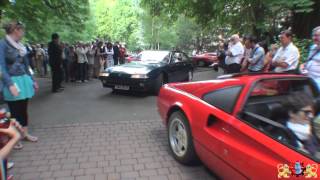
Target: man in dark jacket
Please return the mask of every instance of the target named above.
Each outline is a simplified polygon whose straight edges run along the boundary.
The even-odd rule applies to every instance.
[[[63,90],[62,85],[61,87],[62,77],[62,49],[60,45],[59,39],[59,35],[57,33],[53,33],[55,34],[52,34],[52,40],[48,45],[48,47],[49,61],[52,73],[52,91],[53,93],[60,92]]]
[[[113,58],[114,56],[114,65],[118,65],[119,61],[120,51],[119,46],[119,42],[116,42],[114,46],[113,47],[114,53]]]

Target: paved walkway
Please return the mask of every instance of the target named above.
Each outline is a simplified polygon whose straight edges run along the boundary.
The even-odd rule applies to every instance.
[[[163,180],[170,179],[174,180],[183,179],[214,179],[204,167],[186,167],[179,164],[170,156],[167,143],[165,128],[159,121],[146,120],[142,121],[129,121],[82,124],[74,124],[52,127],[34,129],[34,134],[41,137],[41,141],[35,144],[26,143],[23,151],[15,151],[12,159],[16,164],[12,172],[15,174],[15,179],[19,180],[86,180],[147,179],[156,179]]]
[[[100,82],[94,81],[84,84],[74,84],[66,85],[66,89],[63,93],[55,94],[50,94],[50,80],[43,79],[39,81],[40,91],[30,104],[31,129],[32,133],[40,138],[39,143],[24,143],[24,150],[14,151],[11,159],[16,163],[11,172],[15,176],[14,180],[101,180],[154,179],[164,180],[168,179],[177,180],[183,179],[198,180],[214,179],[213,175],[202,166],[188,167],[181,165],[174,160],[170,154],[166,134],[166,130],[159,117],[156,110],[156,97],[151,96],[145,97],[139,97],[113,94],[108,90],[102,88]],[[206,76],[211,79],[212,75],[210,71]],[[203,78],[204,74],[198,74],[199,78]]]

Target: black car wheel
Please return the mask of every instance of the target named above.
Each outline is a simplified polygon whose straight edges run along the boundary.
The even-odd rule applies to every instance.
[[[177,112],[172,113],[170,117],[169,116],[168,129],[168,140],[170,147],[170,149],[175,159],[179,162],[186,165],[192,165],[197,164],[198,160],[194,147],[191,132],[191,130],[187,119],[183,113],[179,111],[175,111]]]
[[[156,79],[154,86],[153,91],[155,94],[158,94],[161,88],[164,84],[164,75],[161,73]]]

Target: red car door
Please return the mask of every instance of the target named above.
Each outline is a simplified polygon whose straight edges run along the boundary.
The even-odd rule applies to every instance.
[[[232,167],[236,168],[240,172],[250,179],[277,179],[277,164],[282,163],[290,163],[283,157],[282,157],[265,144],[263,144],[255,140],[258,136],[262,139],[267,138],[265,135],[253,129],[249,126],[241,122],[240,120],[230,116],[228,123],[224,123],[222,127],[223,131],[221,134],[221,158],[225,161],[230,163]],[[253,136],[250,136],[246,133],[249,132]]]
[[[193,106],[198,109],[197,113],[193,115],[192,119],[196,119],[198,120],[193,122],[193,134],[194,140],[198,155],[203,162],[213,171],[219,176],[225,179],[246,179],[243,173],[233,166],[232,162],[229,162],[224,159],[225,148],[223,148],[227,129],[227,121],[232,120],[232,116],[225,112],[207,103],[203,102],[193,102]],[[220,99],[226,99],[219,93],[223,92],[229,97],[236,99],[242,88],[241,86],[234,86],[236,87],[224,88],[214,92],[214,94],[209,93],[208,96],[216,100],[220,97]],[[212,100],[208,98],[207,102]]]
[[[260,142],[256,142],[251,136],[248,136],[247,132],[252,133],[253,137],[261,136],[262,139],[266,136],[234,117],[232,113],[240,95],[241,94],[242,86],[233,86],[214,91],[206,94],[203,98],[208,104],[206,117],[206,121],[201,124],[204,130],[202,136],[202,144],[204,144],[208,150],[215,153],[219,159],[229,166],[229,172],[227,171],[223,172],[221,176],[225,178],[229,176],[231,171],[233,176],[237,174],[236,179],[244,178],[255,179],[263,179],[266,177],[277,178],[277,170],[276,165],[281,162],[284,163],[288,163],[285,159],[281,157]]]

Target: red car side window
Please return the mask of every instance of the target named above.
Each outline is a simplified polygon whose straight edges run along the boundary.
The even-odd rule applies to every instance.
[[[229,87],[221,89],[211,92],[208,93],[203,96],[203,100],[208,103],[215,107],[220,109],[228,113],[232,113],[234,106],[236,103],[239,95],[242,89],[242,86],[232,86],[234,87]]]

